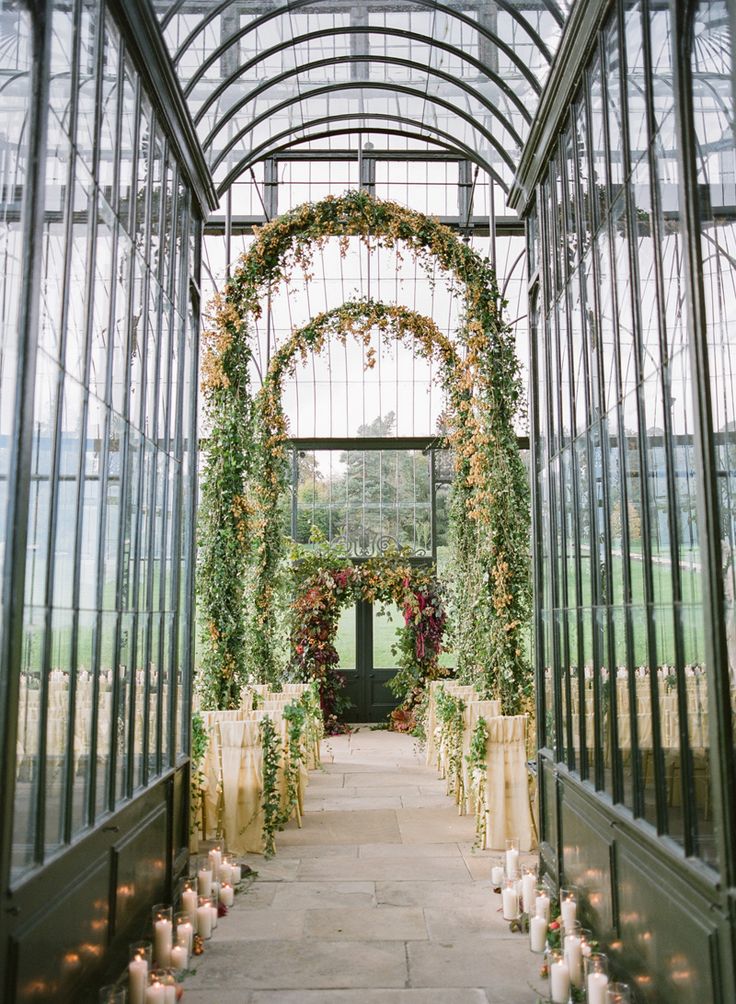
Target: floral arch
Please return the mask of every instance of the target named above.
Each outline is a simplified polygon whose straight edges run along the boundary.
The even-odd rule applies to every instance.
[[[205,645],[199,685],[204,706],[236,706],[242,685],[250,679],[274,680],[280,670],[274,660],[278,582],[284,552],[278,508],[286,476],[286,432],[280,400],[283,375],[301,353],[318,350],[329,336],[370,338],[372,329],[400,338],[412,334],[422,350],[439,358],[453,410],[449,443],[454,452],[455,472],[451,517],[455,569],[450,591],[460,674],[503,701],[507,711],[515,711],[532,684],[524,638],[530,603],[528,484],[513,424],[523,398],[512,330],[501,320],[502,307],[492,265],[457,238],[450,229],[421,214],[357,191],[296,208],[263,227],[248,252],[241,258],[223,295],[214,302],[213,327],[204,335],[203,390],[211,431],[207,442],[200,525],[199,594]],[[454,275],[462,289],[464,312],[457,338],[463,358],[430,320],[405,309],[368,300],[353,301],[308,322],[276,354],[261,393],[254,399],[250,387],[249,321],[260,316],[264,297],[300,267],[308,275],[315,251],[336,236],[345,250],[352,235],[374,246],[405,250],[430,272],[434,263]]]

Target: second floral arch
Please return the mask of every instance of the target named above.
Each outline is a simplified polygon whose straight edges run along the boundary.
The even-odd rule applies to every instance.
[[[527,637],[530,605],[529,488],[513,422],[524,400],[513,331],[504,321],[493,267],[445,226],[424,215],[356,191],[295,208],[262,228],[235,268],[223,295],[215,300],[211,326],[204,334],[203,392],[210,431],[205,448],[200,515],[199,607],[203,630],[203,655],[198,684],[203,708],[234,707],[246,682],[276,682],[298,670],[298,652],[284,653],[279,624],[289,580],[280,506],[288,487],[288,429],[282,406],[283,380],[309,352],[319,354],[330,339],[354,338],[366,345],[366,366],[374,361],[373,337],[411,342],[422,356],[437,363],[449,404],[447,445],[452,451],[455,469],[450,510],[451,557],[447,590],[459,675],[486,695],[500,698],[505,713],[517,713],[532,689]],[[254,394],[251,383],[253,324],[269,294],[299,270],[308,273],[316,251],[336,239],[343,253],[356,236],[368,246],[395,249],[411,255],[430,275],[436,266],[454,278],[453,294],[462,298],[461,322],[454,342],[440,332],[433,320],[399,305],[358,298],[315,317],[291,335],[273,356],[263,386]]]

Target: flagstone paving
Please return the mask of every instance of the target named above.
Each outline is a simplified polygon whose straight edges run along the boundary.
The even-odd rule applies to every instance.
[[[510,932],[500,913],[500,897],[489,887],[490,861],[495,853],[473,851],[474,820],[460,815],[411,737],[363,728],[351,734],[323,741],[323,767],[310,775],[302,830],[292,823],[277,839],[277,856],[268,862],[254,855],[247,859],[260,875],[248,892],[239,896],[185,983],[185,1004],[527,1004],[536,1000],[532,987],[538,985],[539,961],[528,950],[528,938]]]

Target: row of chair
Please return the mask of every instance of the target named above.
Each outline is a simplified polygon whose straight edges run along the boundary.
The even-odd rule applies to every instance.
[[[506,839],[519,839],[520,850],[529,850],[535,845],[535,830],[531,807],[526,748],[528,721],[527,715],[503,716],[497,700],[481,700],[474,687],[441,680],[431,682],[426,722],[426,759],[446,781],[448,793],[454,796],[461,814],[471,813],[475,814],[477,842],[483,849],[504,849]],[[436,710],[440,689],[462,702],[462,729],[459,750],[453,748],[455,740],[443,727]],[[485,721],[487,737],[484,762],[481,769],[474,771],[469,761],[472,738],[480,717]]]
[[[264,793],[262,724],[266,718],[270,720],[279,739],[278,787],[283,812],[292,814],[300,827],[308,770],[319,764],[319,743],[322,736],[322,720],[318,704],[303,701],[309,693],[309,684],[286,684],[281,692],[273,692],[266,686],[251,686],[244,689],[240,708],[235,710],[200,712],[208,738],[208,745],[198,778],[201,788],[199,801],[201,809],[192,840],[195,847],[201,838],[224,840],[229,850],[235,853],[261,853],[265,850],[263,798]],[[301,700],[309,710],[297,749],[292,746],[288,721],[284,714],[286,706]],[[299,772],[295,803],[290,805],[289,778]]]

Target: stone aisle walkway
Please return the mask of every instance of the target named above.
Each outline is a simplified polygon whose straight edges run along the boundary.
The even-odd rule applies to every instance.
[[[293,824],[277,838],[277,856],[268,863],[253,855],[249,860],[260,876],[221,923],[185,985],[184,1004],[441,1004],[524,1004],[535,999],[530,984],[535,984],[540,964],[529,951],[527,937],[510,933],[499,912],[500,897],[492,892],[489,881],[489,853],[473,852],[473,818],[460,817],[411,737],[363,728],[349,736],[333,737],[323,742],[323,770],[311,773],[302,830]]]

